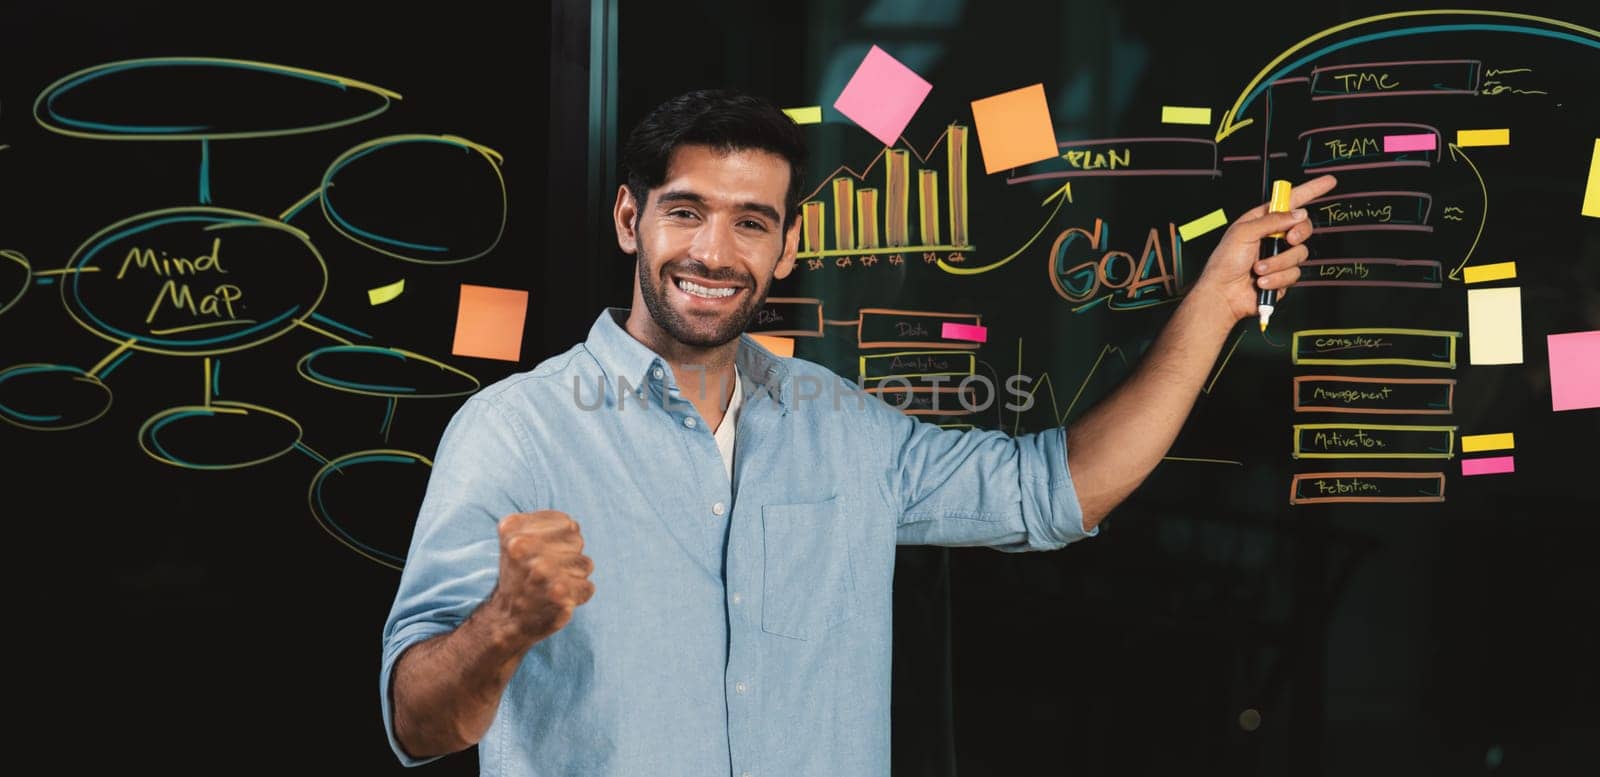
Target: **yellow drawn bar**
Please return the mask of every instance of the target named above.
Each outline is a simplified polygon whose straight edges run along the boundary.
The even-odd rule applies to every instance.
[[[1498,129],[1458,130],[1456,144],[1462,147],[1485,146],[1504,146],[1510,143],[1510,131],[1508,127]]]
[[[1587,180],[1585,195],[1581,210],[1581,215],[1600,218],[1600,138],[1596,138]]]
[[[1464,282],[1468,284],[1490,281],[1516,278],[1516,262],[1502,262],[1492,264],[1464,267],[1463,272]]]
[[[1224,226],[1228,223],[1227,217],[1222,209],[1217,209],[1205,215],[1186,223],[1179,227],[1179,233],[1182,239],[1186,241],[1192,240],[1199,236]]]
[[[1211,120],[1211,109],[1204,107],[1195,107],[1173,106],[1163,105],[1162,109],[1161,118],[1162,123],[1169,124],[1209,125]]]
[[[822,110],[820,105],[782,109],[784,113],[790,117],[796,124],[804,125],[822,123]]]
[[[1462,435],[1461,440],[1462,453],[1471,453],[1495,450],[1514,449],[1514,433],[1505,433],[1470,435]]]
[[[396,282],[368,290],[369,302],[374,306],[392,301],[403,293],[405,281],[402,279]]]

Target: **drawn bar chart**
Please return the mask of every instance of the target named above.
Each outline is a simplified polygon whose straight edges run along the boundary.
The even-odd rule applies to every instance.
[[[797,257],[807,258],[972,250],[969,216],[969,127],[951,124],[940,141],[945,145],[943,182],[938,169],[916,169],[915,207],[917,229],[914,241],[911,228],[913,152],[902,149],[885,149],[883,158],[882,187],[860,186],[871,172],[859,176],[850,171],[827,182],[828,197],[802,202],[802,243]]]

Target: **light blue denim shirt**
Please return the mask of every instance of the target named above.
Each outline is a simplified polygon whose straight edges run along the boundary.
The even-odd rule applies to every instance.
[[[742,335],[735,365],[747,381],[731,484],[710,430],[679,389],[666,362],[622,329],[626,309],[601,313],[586,342],[476,393],[456,413],[441,440],[391,613],[384,628],[380,682],[383,720],[400,761],[415,765],[394,740],[391,673],[402,650],[459,625],[493,589],[498,571],[497,521],[514,512],[553,509],[570,514],[580,526],[596,592],[566,626],[525,654],[478,749],[481,774],[513,777],[592,775],[639,776],[866,777],[890,774],[891,595],[896,544],[988,546],[1004,551],[1051,550],[1087,536],[1067,464],[1063,429],[1015,437],[997,431],[945,429],[914,419],[812,361],[776,356]]]

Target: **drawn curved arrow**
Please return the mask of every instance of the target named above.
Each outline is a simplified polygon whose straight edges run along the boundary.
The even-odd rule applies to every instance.
[[[1014,259],[1034,243],[1047,227],[1052,223],[1064,204],[1072,200],[1071,182],[1069,181],[1042,201],[1041,206],[1048,203],[1053,199],[1059,199],[1054,210],[1035,233],[1017,250],[1003,259],[981,267],[959,267],[949,264],[943,259],[937,260],[937,266],[949,273],[957,275],[974,275],[984,273],[999,268]]]
[[[1449,143],[1448,147],[1452,159],[1458,158],[1466,161],[1477,179],[1482,195],[1482,204],[1480,220],[1474,240],[1460,263],[1450,272],[1448,277],[1453,280],[1460,280],[1460,272],[1470,259],[1480,239],[1487,217],[1488,198],[1486,185],[1478,169],[1461,147],[1454,143]]]
[[[1393,37],[1454,31],[1494,31],[1527,34],[1560,39],[1600,49],[1600,31],[1556,19],[1513,12],[1458,9],[1437,9],[1386,13],[1354,20],[1329,28],[1305,39],[1280,54],[1264,66],[1245,87],[1228,111],[1222,115],[1214,139],[1219,142],[1235,132],[1253,123],[1253,119],[1237,120],[1238,115],[1258,94],[1283,73],[1295,69],[1328,53],[1363,43]],[[1514,19],[1545,24],[1579,33],[1587,38],[1555,30],[1493,24],[1465,24],[1437,25],[1386,31],[1363,36],[1325,46],[1279,68],[1281,63],[1315,42],[1352,28],[1394,19],[1444,15],[1462,15]]]

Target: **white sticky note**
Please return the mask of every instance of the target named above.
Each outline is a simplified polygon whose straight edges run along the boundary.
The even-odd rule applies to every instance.
[[[1522,329],[1520,302],[1520,287],[1472,289],[1467,290],[1469,363],[1477,365],[1523,364]]]

